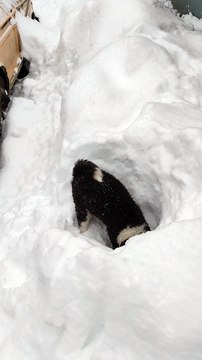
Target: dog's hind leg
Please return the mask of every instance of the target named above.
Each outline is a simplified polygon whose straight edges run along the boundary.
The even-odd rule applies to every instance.
[[[89,226],[90,221],[92,216],[88,210],[86,210],[87,215],[86,216],[85,220],[81,222],[79,228],[80,228],[80,232],[83,233],[87,231]]]
[[[90,212],[86,209],[76,206],[76,211],[77,219],[80,231],[82,233],[86,232],[88,230],[89,224],[91,217],[91,216]]]

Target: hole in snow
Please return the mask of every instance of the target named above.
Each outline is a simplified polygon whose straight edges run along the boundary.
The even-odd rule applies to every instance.
[[[78,147],[72,154],[73,164],[80,158],[88,159],[104,170],[115,176],[127,189],[144,214],[144,216],[150,226],[151,230],[153,230],[159,225],[161,217],[161,188],[157,176],[151,172],[150,166],[145,166],[145,163],[141,163],[141,159],[132,154],[127,153],[126,149],[121,147],[122,146],[115,141],[104,143],[93,143],[91,142]],[[106,230],[103,225],[98,219],[92,218],[88,230],[84,235],[99,242],[108,246],[110,244]],[[74,224],[78,226],[75,217]]]

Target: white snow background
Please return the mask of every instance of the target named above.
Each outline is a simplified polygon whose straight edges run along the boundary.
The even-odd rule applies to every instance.
[[[7,131],[2,147],[2,164],[0,178],[0,360],[202,360],[202,42],[201,21],[188,16],[180,19],[170,7],[168,1],[137,0],[34,0],[35,13],[40,17],[40,23],[18,15],[17,20],[23,44],[24,55],[31,60],[31,73],[22,83],[16,85],[7,119]],[[122,181],[141,208],[153,231],[129,239],[124,247],[113,251],[109,246],[106,231],[99,222],[93,222],[85,235],[79,235],[71,192],[71,175],[74,162],[80,158],[86,158],[93,161]]]

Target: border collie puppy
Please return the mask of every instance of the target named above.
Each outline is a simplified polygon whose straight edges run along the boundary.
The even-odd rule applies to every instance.
[[[146,232],[150,229],[140,209],[120,181],[110,174],[102,170],[95,164],[87,160],[78,160],[73,168],[72,191],[79,228],[81,233],[85,232],[88,228],[89,222],[92,215],[100,219],[106,226],[110,240],[114,249],[125,244],[126,240],[133,236]]]

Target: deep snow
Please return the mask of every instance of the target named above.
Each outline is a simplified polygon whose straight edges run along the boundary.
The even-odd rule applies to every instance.
[[[19,16],[17,20],[23,43],[24,55],[31,59],[31,74],[21,83],[16,85],[7,119],[7,131],[2,147],[2,167],[0,175],[0,222],[1,226],[0,261],[0,360],[7,360],[135,360],[194,360],[202,359],[202,219],[202,61],[202,35],[198,21],[190,15],[181,19],[172,10],[168,1],[137,0],[35,0],[34,6],[41,23]],[[107,236],[101,224],[94,221],[85,235],[80,235],[77,227],[71,193],[71,175],[73,164],[79,158],[88,158],[113,174],[123,182],[140,205],[153,231],[130,239],[124,247],[114,251],[106,246]]]

